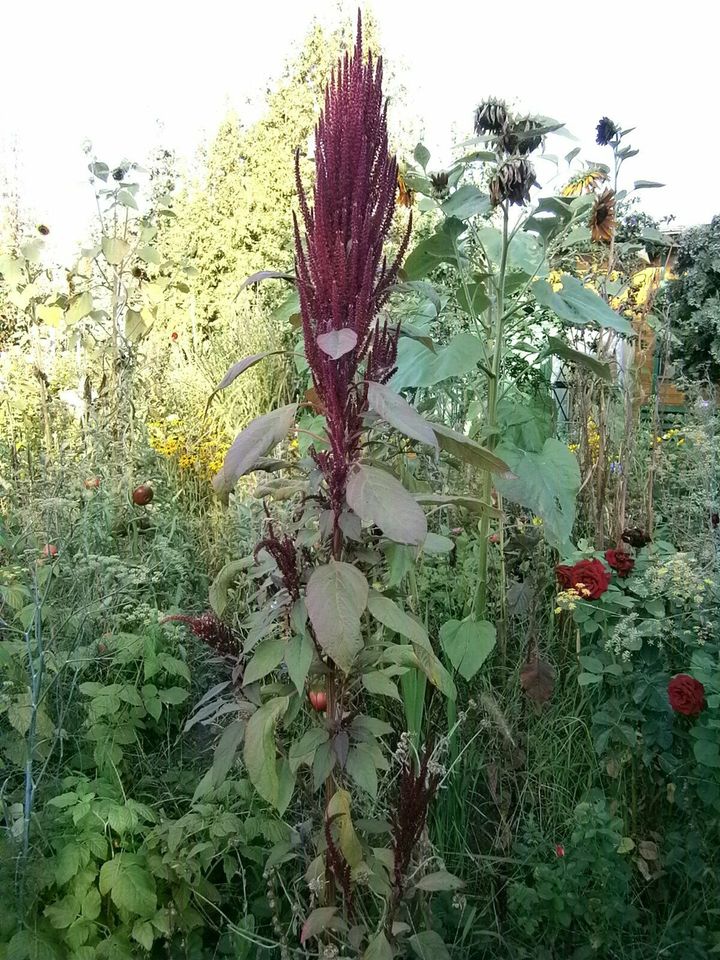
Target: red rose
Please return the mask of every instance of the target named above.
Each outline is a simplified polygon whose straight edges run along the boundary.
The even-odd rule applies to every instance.
[[[560,858],[565,856],[565,847],[561,844],[557,844],[555,847],[556,856]]]
[[[698,716],[702,711],[705,704],[705,690],[703,684],[694,678],[686,674],[678,674],[669,681],[668,688],[668,694],[670,705],[674,711],[687,716]]]
[[[557,579],[564,589],[574,589],[587,599],[596,600],[607,590],[611,580],[611,575],[600,560],[596,559],[581,560],[573,565],[557,565],[556,570]]]
[[[624,578],[628,577],[634,568],[635,560],[626,552],[620,549],[614,550],[610,549],[605,552],[605,558],[611,568],[615,570],[620,578]]]

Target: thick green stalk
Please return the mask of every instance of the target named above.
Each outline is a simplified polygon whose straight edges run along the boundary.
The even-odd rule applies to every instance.
[[[503,206],[503,229],[501,258],[497,282],[493,329],[494,342],[491,370],[487,377],[487,399],[486,420],[488,428],[487,446],[492,450],[496,445],[496,416],[504,343],[504,300],[508,245],[508,207],[506,202]],[[475,619],[481,619],[485,616],[487,597],[488,544],[490,531],[490,516],[485,512],[481,519],[479,529],[479,553],[478,576],[473,603],[472,612]],[[492,488],[492,477],[490,472],[486,471],[483,478],[483,498],[488,504],[491,500]]]

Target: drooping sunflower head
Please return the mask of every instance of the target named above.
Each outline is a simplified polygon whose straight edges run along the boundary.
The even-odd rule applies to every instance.
[[[602,117],[598,123],[596,129],[596,141],[598,145],[605,146],[619,133],[619,127],[607,117]]]
[[[611,243],[616,227],[615,208],[615,194],[613,190],[608,189],[598,196],[590,216],[589,226],[591,231],[591,238],[593,242]]]
[[[437,199],[442,199],[448,194],[449,174],[445,171],[441,171],[436,173],[430,174],[430,178],[434,194]]]
[[[530,189],[535,183],[535,170],[531,162],[523,157],[509,159],[500,164],[490,184],[490,196],[492,205],[496,206],[505,201],[522,206],[530,200]]]
[[[598,187],[608,179],[606,171],[600,168],[594,168],[582,172],[573,177],[563,188],[561,192],[564,197],[576,197],[586,193],[592,193],[596,191]]]
[[[509,121],[498,137],[496,142],[498,147],[505,153],[509,155],[521,155],[525,156],[533,152],[540,147],[543,141],[542,134],[535,132],[542,128],[541,122],[536,118],[528,116]]]
[[[509,113],[507,106],[504,101],[493,98],[489,98],[481,103],[476,109],[475,113],[474,128],[477,135],[492,134],[501,134],[507,124]]]

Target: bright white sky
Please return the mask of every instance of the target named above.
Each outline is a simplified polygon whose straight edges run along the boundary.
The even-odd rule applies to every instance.
[[[680,225],[704,222],[720,210],[720,182],[715,169],[720,146],[720,129],[713,104],[718,90],[717,15],[707,0],[685,0],[680,6],[656,0],[605,0],[601,6],[569,0],[492,4],[478,0],[373,0],[388,65],[407,88],[407,100],[434,155],[431,168],[450,158],[451,143],[469,131],[474,105],[486,95],[502,95],[525,109],[564,121],[589,160],[610,158],[594,144],[594,126],[603,114],[637,130],[630,137],[642,153],[626,165],[627,178],[663,181],[667,188],[644,192],[644,207],[656,216],[674,212]],[[202,139],[213,134],[229,105],[242,116],[255,116],[260,98],[315,17],[332,27],[342,16],[355,18],[355,0],[235,0],[116,0],[100,4],[97,0],[4,0],[2,13],[4,42],[0,62],[0,172],[15,144],[21,197],[35,218],[50,225],[57,252],[66,258],[86,233],[93,206],[81,144],[90,138],[99,157],[112,165],[125,157],[143,162],[154,147],[167,144],[189,159]],[[562,139],[553,146],[563,155],[576,144]],[[538,178],[547,184],[553,169],[543,163]]]

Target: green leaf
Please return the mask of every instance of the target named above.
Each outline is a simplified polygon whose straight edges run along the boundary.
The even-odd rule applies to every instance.
[[[358,786],[370,795],[373,799],[377,799],[378,783],[376,766],[371,751],[363,744],[358,744],[350,747],[345,767],[346,771]]]
[[[148,921],[137,921],[133,926],[131,936],[135,940],[147,951],[151,950],[154,940],[154,932],[152,924]]]
[[[492,303],[486,292],[485,285],[483,281],[475,281],[458,287],[456,293],[456,299],[458,304],[463,311],[472,317],[477,317],[482,315]]]
[[[604,329],[611,329],[628,336],[632,335],[633,329],[629,321],[611,309],[605,301],[592,290],[584,285],[580,280],[564,273],[560,278],[563,286],[561,290],[555,292],[545,280],[539,280],[531,285],[530,289],[538,303],[553,311],[559,318],[572,325],[581,326],[591,324]]]
[[[447,346],[439,348],[434,352],[415,339],[401,338],[398,346],[397,371],[391,381],[392,388],[397,391],[410,387],[429,387],[452,377],[458,377],[475,371],[483,356],[483,348],[478,338],[468,332],[461,332],[456,335]]]
[[[319,907],[314,909],[305,921],[301,931],[300,942],[303,947],[307,940],[317,936],[325,931],[337,912],[337,907],[331,906],[329,907]]]
[[[370,591],[367,607],[373,617],[390,630],[403,636],[420,645],[430,649],[430,642],[425,628],[415,619],[405,612],[392,600],[375,591]]]
[[[210,606],[219,618],[226,608],[228,601],[228,592],[237,580],[242,572],[250,568],[254,564],[251,556],[231,561],[223,566],[211,584],[209,591],[209,598]]]
[[[235,761],[238,750],[242,744],[246,728],[245,721],[235,720],[225,728],[215,749],[211,771],[211,778],[213,786],[218,786],[224,782]]]
[[[108,263],[112,265],[118,265],[123,261],[130,251],[130,244],[120,238],[114,237],[102,237],[102,251]]]
[[[465,259],[458,244],[457,233],[453,226],[460,222],[453,218],[442,224],[433,235],[419,242],[407,258],[404,264],[405,277],[409,281],[419,280],[427,276],[430,272],[443,263],[449,263],[459,268],[465,264]]]
[[[464,885],[462,880],[445,870],[442,870],[426,875],[416,882],[415,887],[419,889],[431,892],[444,891],[455,891],[461,889]]]
[[[386,648],[383,652],[383,659],[388,662],[411,667],[422,671],[432,684],[451,700],[456,700],[456,689],[451,676],[433,652],[418,644],[410,645],[396,645]]]
[[[643,180],[639,180],[634,182],[633,190],[660,188],[665,186],[665,184],[659,182]]]
[[[475,185],[465,184],[452,193],[450,197],[441,204],[441,209],[446,217],[456,217],[461,220],[466,220],[478,214],[485,215],[489,213],[491,209],[490,196],[481,192]]]
[[[324,727],[312,727],[304,733],[300,740],[294,742],[290,748],[289,753],[289,760],[292,771],[296,771],[301,765],[313,766],[315,754],[319,746],[328,742],[329,738],[329,733]]]
[[[257,710],[250,718],[247,724],[244,749],[244,759],[250,780],[257,792],[282,815],[290,799],[281,783],[281,774],[276,756],[275,729],[278,722],[288,709],[289,697],[279,697],[269,701]]]
[[[572,348],[562,340],[551,336],[548,340],[547,348],[545,352],[562,358],[577,365],[586,367],[600,379],[610,383],[614,380],[609,364],[598,360],[594,357]]]
[[[213,487],[219,495],[226,496],[233,489],[238,479],[255,467],[260,459],[265,456],[288,435],[294,423],[298,405],[294,403],[270,412],[255,419],[238,435],[227,453],[222,467],[213,480]]]
[[[143,339],[150,331],[152,324],[147,322],[142,312],[128,308],[125,315],[125,336],[130,342],[137,343]]]
[[[248,685],[265,677],[281,663],[286,653],[286,641],[278,639],[267,639],[260,642],[255,649],[252,658],[246,667],[243,676],[243,685]]]
[[[363,686],[369,693],[389,697],[402,702],[397,686],[394,682],[387,674],[382,671],[375,671],[369,673],[363,674],[362,679]]]
[[[447,537],[429,531],[422,548],[424,553],[432,555],[444,555],[451,552],[455,547],[454,541]]]
[[[393,960],[393,951],[383,932],[380,932],[371,939],[363,955],[362,960]]]
[[[51,925],[56,929],[66,929],[75,921],[80,913],[80,903],[77,897],[73,895],[68,895],[45,907],[44,914],[49,920]]]
[[[471,680],[496,646],[496,631],[494,625],[487,621],[477,621],[467,617],[464,621],[449,620],[441,627],[439,635],[442,647],[453,666],[466,680]]]
[[[580,474],[577,460],[564,443],[554,438],[548,438],[540,453],[525,452],[509,444],[501,444],[496,451],[507,463],[515,475],[514,479],[498,478],[495,484],[502,495],[513,501],[529,508],[543,520],[543,535],[551,546],[562,551],[570,537],[575,519],[576,499],[580,486]]]
[[[295,636],[287,643],[285,651],[285,661],[290,678],[299,693],[303,693],[304,687],[315,650],[310,636],[305,632],[302,636]]]
[[[416,146],[413,155],[416,162],[425,170],[430,158],[430,152],[420,141]]]
[[[155,881],[151,874],[140,865],[136,856],[125,853],[119,853],[112,859],[103,864],[100,871],[99,884],[100,893],[104,896],[109,893],[112,901],[117,908],[127,910],[131,913],[145,917],[152,916],[156,909]]]
[[[433,931],[424,931],[414,935],[410,938],[409,942],[413,950],[421,960],[450,960],[450,955],[445,944],[440,935]]]
[[[508,464],[497,455],[465,435],[441,424],[433,423],[432,426],[436,434],[441,450],[445,451],[463,461],[480,468],[500,475],[510,476],[512,472]]]
[[[220,382],[210,395],[207,401],[205,410],[206,414],[212,402],[212,401],[217,394],[232,384],[241,374],[269,356],[276,355],[279,351],[267,351],[246,357],[234,364],[226,373]]]
[[[543,243],[534,235],[522,229],[513,234],[507,249],[507,260],[509,268],[521,271],[529,277],[537,275],[543,276],[547,275],[547,268]],[[478,231],[479,240],[491,262],[499,265],[502,255],[502,235],[499,229],[487,227]]]
[[[346,490],[347,503],[363,522],[377,525],[387,537],[397,543],[416,545],[423,543],[427,534],[427,525],[424,512],[414,498],[396,478],[384,470],[361,463],[352,469]]]
[[[81,856],[82,848],[76,843],[71,842],[65,845],[58,854],[55,863],[55,879],[58,886],[63,886],[78,873],[81,865]],[[87,857],[84,862],[87,863]]]
[[[177,686],[166,689],[162,689],[158,691],[158,695],[161,702],[167,705],[177,705],[182,703],[189,697],[189,691]]]
[[[361,571],[349,564],[332,560],[326,565],[316,568],[311,576],[307,587],[306,598],[307,609],[318,643],[343,671],[348,673],[357,654],[364,646],[360,635],[361,615],[366,608],[369,590],[367,581]]]
[[[93,299],[91,293],[85,292],[73,299],[65,314],[67,323],[72,324],[77,322],[89,314],[93,309]]]
[[[371,381],[368,385],[368,402],[369,408],[385,421],[404,435],[433,447],[437,452],[438,443],[432,427],[405,399],[385,385]]]
[[[351,815],[351,801],[350,794],[344,790],[338,788],[327,805],[326,816],[331,821],[338,831],[340,848],[351,869],[357,866],[363,861],[362,848],[353,825]]]

